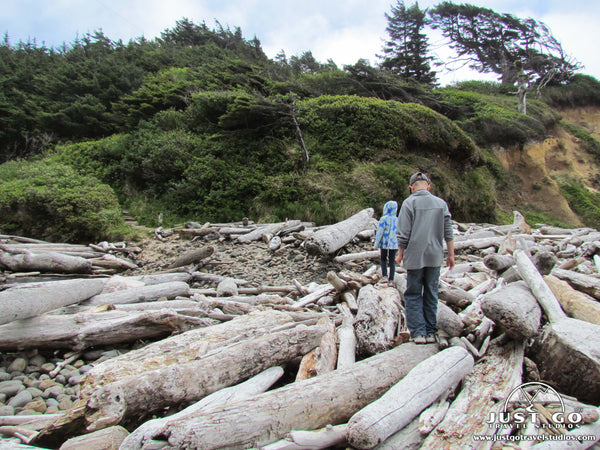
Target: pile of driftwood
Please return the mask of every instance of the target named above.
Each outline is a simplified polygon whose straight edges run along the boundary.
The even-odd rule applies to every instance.
[[[491,448],[495,441],[525,448],[564,448],[566,438],[586,449],[600,439],[599,409],[600,397],[600,232],[590,229],[531,228],[517,218],[511,226],[455,224],[458,265],[451,271],[443,271],[440,282],[437,344],[416,345],[408,339],[402,294],[406,280],[400,266],[393,287],[380,281],[377,250],[344,254],[344,248],[356,238],[371,239],[376,223],[370,208],[336,224],[319,228],[295,220],[276,224],[193,224],[182,230],[156,230],[158,240],[171,232],[197,239],[200,247],[180,257],[161,273],[123,276],[118,273],[135,265],[135,248],[107,243],[86,247],[31,242],[12,236],[0,236],[0,267],[4,269],[4,284],[0,286],[0,351],[14,352],[29,348],[66,349],[79,352],[92,347],[149,339],[150,344],[95,365],[83,380],[79,402],[51,422],[30,416],[20,422],[0,421],[2,434],[20,436],[27,445],[61,449],[256,448],[268,449],[369,448]],[[341,264],[373,259],[370,269],[360,273],[344,269],[327,273],[327,283],[303,285],[296,280],[286,286],[249,286],[245,280],[213,275],[197,269],[214,255],[214,246],[204,244],[211,239],[228,239],[235,245],[262,238],[274,253],[292,245]],[[505,417],[502,409],[512,392],[526,382],[542,382],[559,394],[564,410],[557,416],[556,405],[522,388],[531,406]],[[571,417],[570,428],[557,418]],[[489,417],[503,417],[497,427]],[[15,433],[14,425],[29,433]]]

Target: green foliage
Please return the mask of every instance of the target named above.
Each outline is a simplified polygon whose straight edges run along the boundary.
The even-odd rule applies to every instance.
[[[54,241],[75,242],[88,242],[112,236],[124,230],[124,224],[117,198],[109,186],[101,183],[95,177],[78,175],[71,167],[43,160],[33,162],[23,161],[12,161],[0,165],[0,228],[3,233],[21,235]]]
[[[506,146],[521,145],[529,141],[543,139],[546,134],[547,128],[557,123],[560,118],[559,114],[541,102],[533,100],[528,102],[529,115],[517,113],[517,102],[516,98],[493,95],[486,95],[470,91],[459,90],[451,88],[445,88],[435,91],[441,95],[442,113],[454,121],[475,140],[478,145],[487,145],[498,144]]]
[[[566,129],[570,133],[579,139],[580,139],[583,148],[589,153],[594,156],[597,161],[600,162],[600,141],[589,134],[585,131],[573,125],[563,121],[561,123],[562,127]]]
[[[569,176],[563,176],[556,179],[562,194],[567,200],[571,208],[579,215],[586,226],[592,227],[598,229],[600,228],[600,194],[593,192],[586,188],[582,182]]]
[[[573,79],[566,83],[549,86],[542,90],[541,100],[554,107],[571,107],[600,106],[600,82],[595,78],[591,76],[580,74],[576,74]]]

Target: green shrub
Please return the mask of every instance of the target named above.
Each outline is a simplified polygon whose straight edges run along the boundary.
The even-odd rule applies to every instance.
[[[557,177],[556,180],[560,188],[562,194],[567,200],[572,210],[580,216],[585,225],[593,228],[600,229],[600,193],[590,191],[581,181],[569,176]]]
[[[542,90],[541,100],[550,105],[556,107],[572,107],[595,106],[600,105],[600,82],[595,78],[591,76],[577,73],[569,83],[551,86],[549,86]]]
[[[594,156],[596,160],[600,162],[600,141],[589,134],[585,131],[571,124],[564,122],[561,122],[561,126],[570,133],[579,139],[582,143],[583,148],[589,153]]]
[[[3,233],[20,235],[53,241],[76,242],[88,242],[107,238],[124,230],[124,223],[117,198],[111,188],[94,177],[80,175],[71,167],[46,160],[32,161],[13,161],[0,165],[0,228]]]

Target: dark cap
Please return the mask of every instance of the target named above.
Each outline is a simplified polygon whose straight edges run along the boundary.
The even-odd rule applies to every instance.
[[[430,181],[428,177],[425,173],[419,172],[417,172],[411,176],[409,185],[413,185],[414,184],[418,181],[425,181],[430,184]]]

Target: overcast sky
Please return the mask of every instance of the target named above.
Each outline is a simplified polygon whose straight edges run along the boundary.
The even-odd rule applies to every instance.
[[[100,30],[113,41],[122,40],[126,43],[131,39],[143,36],[149,40],[159,36],[162,31],[173,28],[178,20],[186,18],[196,23],[206,22],[207,26],[214,29],[217,20],[225,27],[240,27],[245,39],[258,38],[266,55],[272,58],[283,49],[288,57],[310,50],[318,61],[323,63],[331,58],[341,69],[344,64],[355,64],[360,57],[369,60],[372,65],[376,65],[386,34],[385,12],[389,13],[396,0],[0,0],[0,30],[7,35],[11,44],[35,39],[38,45],[59,47],[63,43],[70,43],[89,32]],[[469,1],[454,1],[490,8],[499,13],[509,13],[521,18],[532,18],[547,24],[566,52],[585,66],[582,72],[600,80],[600,0],[473,0]],[[454,73],[438,73],[441,83],[445,84],[466,79],[495,79],[494,76],[463,72]],[[438,56],[447,57],[449,50],[432,36],[429,44]],[[422,0],[417,3],[423,9],[439,4],[442,0]],[[413,0],[405,0],[406,7],[413,5]]]

